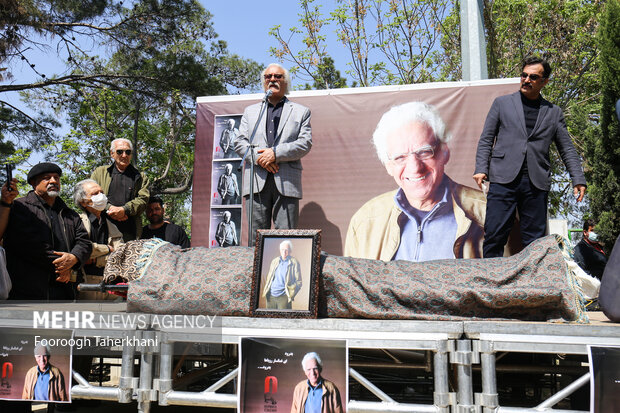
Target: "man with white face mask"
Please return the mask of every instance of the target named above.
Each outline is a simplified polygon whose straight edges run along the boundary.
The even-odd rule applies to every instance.
[[[90,284],[99,284],[102,280],[103,272],[108,256],[124,243],[122,234],[116,226],[107,216],[105,210],[108,200],[101,187],[93,179],[86,179],[77,183],[74,189],[73,197],[75,204],[79,206],[82,211],[80,216],[93,245],[93,250],[83,269],[84,282]],[[95,300],[116,299],[115,295],[99,292],[80,292],[79,299]]]
[[[583,230],[583,239],[575,246],[574,253],[574,257],[575,261],[586,273],[599,279],[602,279],[603,274],[607,261],[607,257],[598,241],[598,235],[593,231],[597,223],[592,219],[588,219],[584,221]]]

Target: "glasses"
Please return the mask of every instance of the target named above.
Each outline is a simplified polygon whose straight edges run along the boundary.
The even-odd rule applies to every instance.
[[[389,160],[395,164],[401,166],[405,164],[411,155],[414,155],[416,159],[422,161],[430,159],[434,157],[435,147],[430,145],[425,145],[415,151],[399,154],[393,157],[388,157]]]
[[[540,75],[534,74],[530,74],[523,72],[522,72],[520,76],[521,76],[521,79],[525,80],[526,78],[527,80],[528,76],[531,81],[535,81],[543,77]]]
[[[116,154],[120,156],[124,153],[125,155],[130,156],[132,154],[132,150],[130,149],[122,150],[118,150],[117,148],[116,153]]]
[[[270,80],[272,77],[278,80],[282,79],[285,76],[282,74],[265,74],[264,77],[265,80]]]

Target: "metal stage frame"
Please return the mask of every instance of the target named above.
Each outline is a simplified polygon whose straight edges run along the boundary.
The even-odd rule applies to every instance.
[[[236,409],[238,395],[219,391],[237,378],[238,369],[233,367],[214,383],[201,391],[181,391],[173,389],[174,343],[221,343],[234,350],[241,337],[261,337],[346,339],[350,350],[374,349],[386,352],[422,352],[430,355],[426,368],[433,379],[433,404],[418,404],[398,402],[352,366],[348,369],[350,382],[355,381],[376,397],[376,401],[348,400],[348,411],[352,413],[373,412],[441,412],[449,413],[534,412],[547,411],[590,380],[590,373],[580,374],[578,379],[558,389],[539,405],[531,408],[500,406],[498,399],[498,359],[506,352],[580,355],[587,354],[587,345],[620,346],[620,326],[606,321],[595,321],[586,325],[563,323],[500,321],[447,321],[330,319],[290,319],[231,317],[219,317],[222,333],[216,336],[193,329],[141,329],[134,325],[122,330],[107,329],[104,325],[95,325],[95,329],[74,328],[76,337],[106,336],[120,338],[130,334],[139,337],[157,339],[157,346],[125,345],[122,350],[122,360],[119,384],[115,387],[94,386],[73,370],[74,384],[71,389],[71,397],[77,399],[93,399],[123,403],[138,402],[138,412],[148,413],[154,401],[163,406],[185,405]],[[125,303],[67,303],[25,304],[6,302],[0,304],[0,327],[33,328],[33,311],[91,311],[107,314],[125,314]],[[548,374],[578,373],[580,369],[564,369],[560,366],[551,370]],[[401,364],[397,357],[392,356],[395,368],[412,367]],[[574,411],[553,409],[565,413]],[[600,315],[593,318],[605,319]]]

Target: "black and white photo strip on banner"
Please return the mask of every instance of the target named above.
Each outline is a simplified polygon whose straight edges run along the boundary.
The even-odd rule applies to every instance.
[[[239,115],[221,115],[215,116],[214,128],[213,161],[217,160],[239,158],[234,149],[234,143],[239,133],[239,126],[242,115],[238,114]]]
[[[73,340],[73,331],[42,328],[40,330],[13,328],[0,328],[0,367],[1,371],[0,386],[0,400],[17,401],[23,400],[47,402],[70,402],[70,392],[72,364]]]
[[[211,182],[212,193],[211,206],[236,206],[241,207],[242,200],[241,195],[242,172],[239,168],[242,160],[227,159],[226,160],[214,161],[212,171],[212,184]]]
[[[241,207],[216,207],[211,209],[210,223],[211,221],[209,247],[222,247],[239,246],[241,238]]]
[[[239,126],[242,115],[233,115],[215,116],[214,127],[213,156],[211,175],[211,195],[210,232],[209,247],[224,247],[240,245],[241,235],[242,189],[242,180],[241,159],[234,150],[234,144],[239,132]]]
[[[262,413],[318,411],[332,413],[346,413],[348,397],[348,349],[346,340],[300,339],[261,337],[242,337],[240,341],[239,364],[238,413]]]

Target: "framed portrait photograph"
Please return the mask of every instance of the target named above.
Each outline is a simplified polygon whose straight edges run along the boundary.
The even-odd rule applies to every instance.
[[[255,251],[252,281],[252,290],[250,308],[250,316],[297,318],[317,318],[318,287],[320,267],[320,230],[258,230]]]

